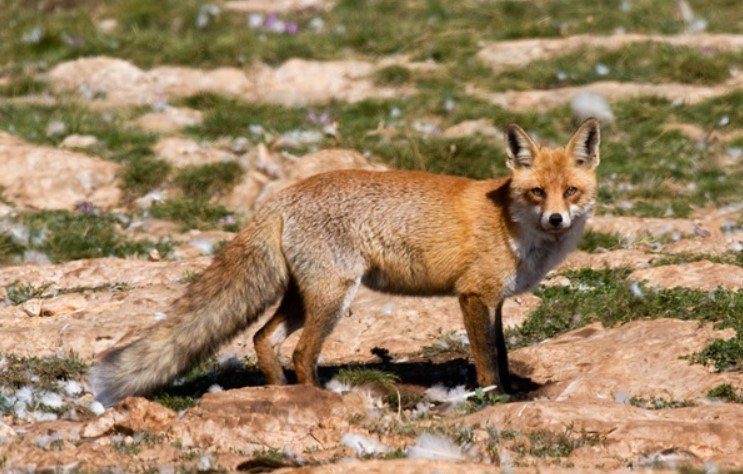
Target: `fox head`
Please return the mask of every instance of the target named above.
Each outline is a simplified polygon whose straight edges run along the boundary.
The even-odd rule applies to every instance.
[[[600,129],[598,121],[592,118],[582,122],[565,147],[553,149],[537,146],[530,136],[518,125],[510,124],[506,129],[505,135],[507,158],[507,165],[512,171],[510,190],[513,218],[522,224],[550,234],[562,234],[577,222],[583,221],[592,209],[595,202],[597,187],[595,170],[599,162]]]

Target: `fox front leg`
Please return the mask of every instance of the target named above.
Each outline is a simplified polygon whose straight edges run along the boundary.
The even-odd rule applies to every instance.
[[[468,336],[472,353],[476,368],[478,384],[482,387],[493,385],[497,385],[499,391],[506,393],[510,391],[510,387],[507,356],[502,326],[502,300],[495,307],[495,314],[491,318],[491,311],[484,298],[476,294],[460,294],[459,299],[460,305],[463,315],[464,323]]]

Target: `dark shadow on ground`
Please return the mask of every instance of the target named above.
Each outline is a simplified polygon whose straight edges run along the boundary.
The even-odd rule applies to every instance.
[[[475,366],[462,356],[441,356],[430,359],[409,361],[396,361],[387,355],[385,351],[374,352],[379,358],[380,362],[375,362],[318,367],[318,375],[323,386],[344,369],[376,369],[391,373],[398,377],[400,385],[420,387],[424,389],[440,383],[449,388],[463,384],[470,388],[477,388]],[[249,366],[236,365],[221,366],[210,371],[192,378],[180,384],[171,386],[152,397],[165,395],[182,397],[199,398],[212,386],[216,384],[226,390],[231,389],[265,385],[265,379],[257,367]],[[511,401],[531,399],[541,386],[527,377],[519,375],[529,373],[521,367],[512,367],[511,380],[513,390]],[[293,370],[287,369],[285,373],[289,383],[296,383],[296,376]]]

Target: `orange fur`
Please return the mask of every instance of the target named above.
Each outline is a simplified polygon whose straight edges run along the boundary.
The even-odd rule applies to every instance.
[[[269,383],[285,383],[284,375],[274,350],[293,331],[304,328],[293,357],[299,383],[318,384],[315,367],[323,342],[339,317],[347,311],[356,289],[362,283],[377,290],[408,294],[458,294],[481,386],[497,383],[502,390],[509,390],[506,350],[502,332],[501,309],[503,298],[530,289],[575,246],[596,196],[595,170],[598,160],[598,124],[591,119],[581,126],[566,147],[552,150],[538,147],[524,131],[511,125],[506,132],[511,178],[479,181],[412,171],[383,172],[352,170],[315,175],[280,192],[266,204],[247,227],[240,232],[174,306],[174,316],[153,327],[148,336],[105,354],[94,372],[94,389],[106,404],[127,395],[145,393],[169,381],[259,317],[263,309],[284,295],[276,314],[254,337],[258,362]],[[555,225],[555,213],[563,216],[559,225]]]

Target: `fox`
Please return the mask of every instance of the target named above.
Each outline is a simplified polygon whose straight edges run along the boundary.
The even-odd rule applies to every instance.
[[[500,392],[513,393],[502,318],[504,299],[531,289],[577,245],[596,202],[600,136],[599,122],[592,117],[579,125],[565,146],[557,148],[541,147],[517,124],[509,124],[503,133],[508,177],[480,180],[415,171],[342,170],[318,174],[291,185],[270,198],[172,305],[168,317],[148,329],[144,337],[102,353],[90,377],[97,400],[108,406],[127,396],[144,395],[166,385],[257,320],[267,309],[278,302],[277,309],[253,338],[258,365],[268,384],[286,384],[287,380],[276,349],[292,332],[303,329],[292,356],[297,383],[319,386],[317,363],[324,341],[342,315],[347,314],[360,284],[385,293],[416,295],[450,295],[457,296],[475,367],[476,381],[482,387],[495,385]]]

